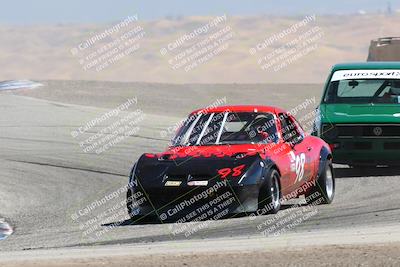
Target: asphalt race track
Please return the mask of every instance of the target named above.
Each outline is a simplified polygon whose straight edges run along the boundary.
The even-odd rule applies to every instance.
[[[170,252],[191,252],[190,246],[197,247],[201,239],[209,247],[199,248],[206,252],[214,246],[212,240],[229,243],[234,249],[236,240],[247,240],[246,250],[265,242],[264,249],[275,244],[279,248],[331,245],[387,245],[400,242],[400,170],[386,168],[366,169],[358,172],[345,166],[336,166],[337,186],[335,202],[331,205],[316,207],[315,212],[296,226],[278,236],[262,237],[259,225],[277,215],[250,217],[246,216],[209,222],[205,227],[189,235],[174,232],[175,224],[139,223],[129,221],[123,205],[125,194],[121,193],[82,216],[74,217],[80,210],[125,186],[132,163],[144,152],[160,152],[167,146],[170,133],[168,129],[193,110],[221,101],[227,104],[254,104],[275,105],[288,109],[292,109],[309,99],[313,100],[295,116],[300,117],[314,110],[320,98],[322,85],[272,85],[183,85],[65,81],[40,81],[45,86],[36,88],[0,92],[0,216],[12,226],[14,233],[5,240],[0,241],[0,259],[17,259],[22,251],[54,251],[48,249],[84,249],[108,247],[129,248],[138,244],[137,252],[154,249],[155,253],[163,251],[160,247],[167,245]],[[137,131],[100,154],[93,152],[84,152],[78,143],[85,137],[95,134],[115,121],[117,117],[102,122],[76,138],[71,135],[73,131],[130,99],[135,98],[138,102],[128,107],[130,112],[140,109],[145,116],[138,124]],[[106,211],[101,220],[89,221]],[[286,204],[285,208],[290,209],[296,202]],[[113,207],[114,215],[106,212]],[[125,111],[117,116],[121,117],[129,113]],[[236,250],[244,249],[236,243]],[[305,207],[294,208],[299,211]]]

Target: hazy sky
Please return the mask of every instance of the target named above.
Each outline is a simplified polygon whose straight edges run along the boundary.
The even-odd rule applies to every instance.
[[[139,18],[145,20],[162,18],[167,16],[212,15],[220,15],[225,13],[229,15],[249,15],[270,14],[285,15],[308,14],[314,13],[321,14],[355,13],[359,10],[364,10],[368,12],[384,11],[390,1],[394,10],[400,9],[400,0],[393,0],[389,1],[381,0],[270,0],[150,0],[140,1],[136,0],[120,0],[114,1],[106,0],[0,0],[1,12],[0,23],[15,24],[60,23],[105,22],[118,20],[128,15],[138,14]]]

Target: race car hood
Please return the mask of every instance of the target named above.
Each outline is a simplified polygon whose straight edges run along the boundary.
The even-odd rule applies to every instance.
[[[263,165],[261,156],[256,149],[243,146],[231,147],[224,146],[217,149],[208,147],[197,147],[197,150],[193,147],[177,148],[174,151],[170,149],[167,152],[159,154],[144,154],[139,160],[135,169],[135,177],[142,186],[146,188],[164,186],[167,181],[174,181],[178,183],[186,184],[190,181],[209,181],[213,183],[224,179],[237,184],[240,179],[252,168],[259,172],[259,167]],[[226,177],[221,177],[221,173],[226,174]]]
[[[321,105],[322,122],[327,124],[348,123],[400,123],[400,105],[392,104],[326,104]]]

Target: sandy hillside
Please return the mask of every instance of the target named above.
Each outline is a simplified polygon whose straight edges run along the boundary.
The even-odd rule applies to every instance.
[[[362,61],[366,59],[370,40],[377,37],[398,35],[399,16],[386,17],[382,15],[334,16],[316,17],[298,29],[251,55],[249,51],[270,38],[283,32],[306,18],[304,17],[277,18],[265,17],[227,17],[206,33],[202,33],[177,48],[167,52],[163,57],[159,51],[210,22],[215,17],[194,17],[153,21],[140,21],[140,13],[138,19],[132,22],[117,33],[113,33],[83,51],[73,55],[73,49],[93,37],[106,31],[120,22],[115,22],[105,25],[39,25],[26,27],[0,25],[0,33],[3,37],[0,46],[0,80],[28,78],[33,79],[54,79],[171,82],[176,83],[199,83],[230,82],[247,83],[296,82],[319,83],[323,82],[331,65],[341,61]],[[179,62],[174,61],[174,57],[182,54],[189,48],[206,40],[213,34],[220,32],[213,41],[223,38],[220,49],[209,50],[213,57],[206,57],[207,53],[198,57],[186,55],[188,61],[200,60],[195,68],[187,69],[183,67],[172,69]],[[120,38],[121,34],[132,30],[136,33],[129,38],[137,38],[125,48],[126,54],[116,59],[104,57],[100,59],[101,53],[93,54],[103,47]],[[278,61],[288,63],[279,68],[271,67],[263,71],[257,61],[266,56],[271,61],[276,57]],[[102,61],[111,60],[106,68],[83,68],[96,59]],[[308,41],[307,45],[293,54],[289,50],[294,47],[292,42],[298,38],[303,42]],[[289,43],[287,50],[279,53],[279,48]],[[80,65],[80,60],[90,55],[90,59]],[[196,49],[198,53],[206,44]],[[311,35],[306,33],[314,29]]]

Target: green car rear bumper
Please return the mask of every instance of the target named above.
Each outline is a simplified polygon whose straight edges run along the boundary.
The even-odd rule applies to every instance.
[[[334,163],[353,165],[400,165],[400,139],[376,138],[353,138],[351,139],[341,139],[325,140],[330,144],[333,151],[333,155]]]

